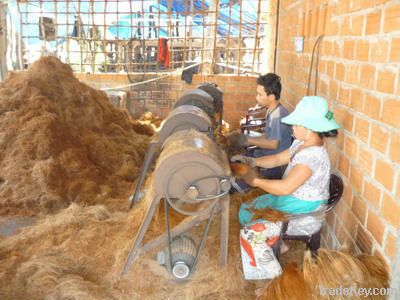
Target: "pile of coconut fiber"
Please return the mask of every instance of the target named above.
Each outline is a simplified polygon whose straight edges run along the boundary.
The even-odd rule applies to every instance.
[[[150,127],[130,119],[126,112],[113,107],[105,94],[78,81],[74,76],[71,68],[54,57],[45,57],[37,61],[26,71],[12,73],[0,85],[0,215],[32,214],[54,212],[61,208],[68,207],[71,203],[90,204],[105,204],[110,210],[117,210],[123,206],[128,206],[127,201],[142,162],[149,137],[155,131]]]

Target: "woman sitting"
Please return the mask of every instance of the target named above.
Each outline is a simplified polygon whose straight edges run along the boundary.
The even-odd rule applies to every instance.
[[[247,157],[239,155],[232,157],[232,161],[240,161],[248,164],[253,167],[271,168],[288,164],[285,174],[281,180],[273,180],[258,178],[255,172],[250,172],[243,178],[249,185],[260,188],[269,193],[258,197],[249,203],[242,203],[239,212],[239,221],[243,226],[258,222],[253,220],[254,210],[261,210],[268,207],[287,213],[296,214],[307,213],[317,210],[321,205],[326,203],[329,197],[330,163],[329,157],[323,141],[323,137],[333,137],[337,135],[339,126],[333,118],[333,113],[329,111],[327,102],[324,98],[315,96],[306,96],[299,102],[294,111],[282,120],[282,122],[293,126],[294,141],[289,149],[277,154],[258,158]]]

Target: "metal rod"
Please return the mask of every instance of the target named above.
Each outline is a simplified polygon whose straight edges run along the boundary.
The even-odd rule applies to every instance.
[[[202,236],[197,250],[196,255],[193,262],[193,267],[196,265],[200,252],[204,244],[205,238],[207,234],[213,218],[215,211],[218,202],[216,202],[213,207],[211,212],[205,229]]]
[[[172,259],[171,238],[169,222],[169,205],[165,196],[164,198],[165,216],[166,221],[167,237],[168,254],[169,260],[169,266],[171,270],[172,268]]]

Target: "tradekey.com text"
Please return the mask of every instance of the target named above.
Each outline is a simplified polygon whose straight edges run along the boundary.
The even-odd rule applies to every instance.
[[[396,289],[392,288],[365,288],[345,287],[329,288],[320,286],[319,291],[321,296],[335,296],[350,297],[354,296],[359,297],[364,297],[366,298],[372,296],[391,296],[397,294]]]

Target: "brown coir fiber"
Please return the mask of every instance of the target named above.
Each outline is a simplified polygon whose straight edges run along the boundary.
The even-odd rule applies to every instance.
[[[149,203],[149,197],[138,203],[130,212],[109,212],[106,207],[100,205],[83,207],[77,203],[52,215],[48,215],[29,228],[22,229],[18,234],[0,240],[0,299],[7,299],[129,299],[254,299],[254,289],[249,287],[243,278],[238,240],[239,232],[237,213],[240,202],[234,195],[231,201],[228,265],[222,269],[219,265],[219,217],[214,218],[193,277],[188,282],[176,282],[172,280],[166,270],[155,261],[156,250],[140,257],[135,261],[125,277],[120,276],[133,239],[143,217],[146,207]],[[146,240],[165,231],[164,218],[156,218],[145,236]],[[201,225],[193,229],[190,234],[198,238],[205,226]],[[174,223],[178,218],[173,218]]]
[[[383,261],[378,257],[367,255],[354,256],[348,253],[341,251],[330,250],[321,248],[318,252],[318,256],[314,259],[309,250],[305,255],[301,272],[295,265],[290,265],[286,268],[281,276],[271,281],[261,292],[260,299],[267,300],[306,299],[333,299],[337,300],[354,299],[385,299],[385,295],[368,295],[344,294],[330,295],[326,290],[333,289],[348,289],[352,288],[356,290],[362,288],[371,290],[375,288],[389,288],[389,277]]]
[[[35,214],[41,212],[52,212],[66,207],[73,202],[84,204],[105,204],[110,209],[117,209],[127,206],[126,202],[142,162],[149,137],[154,131],[151,127],[130,119],[126,112],[113,107],[103,92],[94,89],[78,81],[74,76],[71,68],[54,57],[45,57],[37,61],[26,71],[11,73],[0,85],[0,215],[9,214]]]
[[[261,290],[261,295],[257,299],[264,300],[281,300],[288,299],[295,300],[312,299],[310,291],[308,286],[302,274],[301,270],[299,270],[296,263],[290,263],[283,271],[282,275],[273,280],[271,283],[266,286],[264,290]]]

